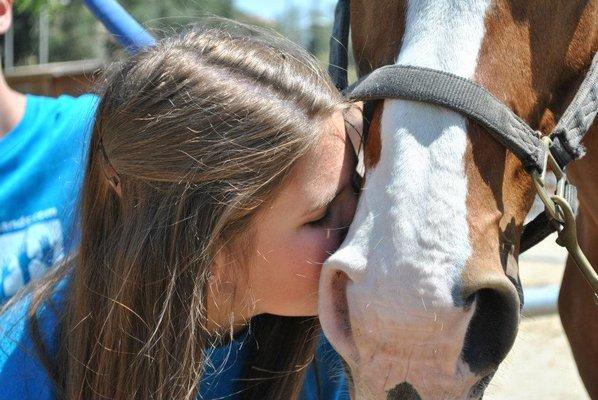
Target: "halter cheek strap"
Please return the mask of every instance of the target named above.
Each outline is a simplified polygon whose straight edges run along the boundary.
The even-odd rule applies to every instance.
[[[348,45],[350,26],[350,13],[349,0],[338,0],[335,11],[333,30],[330,40],[330,48],[328,72],[333,82],[338,89],[342,91],[348,86]]]

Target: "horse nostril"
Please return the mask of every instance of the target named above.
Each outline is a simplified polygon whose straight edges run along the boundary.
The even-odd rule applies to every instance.
[[[355,347],[352,334],[350,316],[347,298],[347,286],[353,282],[345,272],[332,268],[323,269],[320,285],[320,298],[319,315],[321,324],[325,334],[329,340],[337,350],[347,361],[352,360]]]
[[[501,290],[505,288],[485,288],[475,292],[475,310],[467,331],[462,354],[463,360],[469,365],[471,372],[481,375],[490,373],[495,370],[513,345],[518,328],[519,318],[519,302],[515,290]]]

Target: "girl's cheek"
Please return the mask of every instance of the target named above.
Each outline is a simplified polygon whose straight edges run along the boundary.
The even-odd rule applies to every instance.
[[[317,263],[322,264],[331,254],[337,250],[340,245],[341,239],[340,233],[338,229],[330,229],[322,227],[310,233],[310,253]]]

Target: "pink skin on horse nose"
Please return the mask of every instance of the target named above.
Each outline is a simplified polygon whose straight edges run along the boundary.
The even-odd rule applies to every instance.
[[[468,399],[471,394],[480,391],[478,383],[494,371],[498,363],[494,358],[503,356],[510,346],[506,345],[499,349],[489,348],[481,335],[486,331],[478,329],[480,321],[478,311],[483,315],[502,312],[493,308],[496,297],[488,282],[483,291],[471,296],[472,300],[466,306],[458,307],[451,303],[436,301],[431,297],[418,297],[416,301],[412,301],[418,291],[413,287],[399,295],[389,285],[372,283],[364,269],[357,268],[349,262],[344,263],[343,250],[331,257],[322,272],[320,284],[320,319],[325,334],[350,367],[357,398],[391,399],[394,393],[401,393],[408,386],[414,390],[411,394],[423,399],[444,398]],[[478,365],[470,365],[471,360],[464,359],[466,354],[493,355],[479,360]]]

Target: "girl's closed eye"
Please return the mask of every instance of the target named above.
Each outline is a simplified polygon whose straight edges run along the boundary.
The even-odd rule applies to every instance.
[[[329,221],[331,212],[330,208],[332,204],[328,204],[325,208],[318,213],[316,217],[315,217],[307,223],[307,225],[316,227],[320,227],[326,225]]]
[[[317,212],[307,223],[308,226],[319,228],[334,229],[347,229],[352,219],[357,197],[356,188],[353,181],[340,192],[336,196],[333,200]]]

